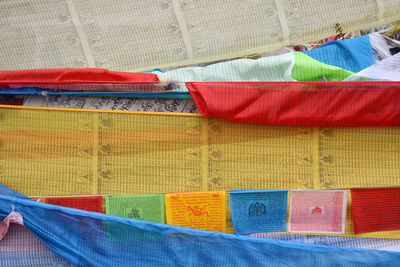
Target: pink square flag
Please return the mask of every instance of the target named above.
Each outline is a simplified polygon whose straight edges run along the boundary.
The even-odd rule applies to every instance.
[[[347,203],[347,190],[300,190],[291,192],[291,201],[289,223],[289,232],[310,233],[325,233],[344,234],[345,230],[346,205]]]

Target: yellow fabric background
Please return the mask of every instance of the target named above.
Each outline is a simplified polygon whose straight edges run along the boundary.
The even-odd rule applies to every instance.
[[[400,128],[334,128],[270,126],[227,122],[217,119],[188,114],[178,115],[155,113],[99,111],[71,111],[40,108],[10,107],[0,106],[0,183],[29,196],[86,195],[122,195],[231,190],[236,189],[314,189],[399,186],[400,182]],[[400,238],[400,232],[368,233],[358,236]],[[346,235],[353,235],[350,205],[347,212]],[[229,197],[227,203],[227,232],[234,231],[229,218]]]

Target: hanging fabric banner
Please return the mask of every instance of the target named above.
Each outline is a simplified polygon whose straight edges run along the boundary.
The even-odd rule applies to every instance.
[[[347,203],[347,190],[300,190],[298,191],[291,191],[290,213],[289,220],[289,232],[308,233],[321,233],[344,234],[345,230],[346,205]]]
[[[247,234],[267,232],[286,232],[286,221],[287,199],[287,190],[231,190],[230,195],[231,215],[233,226],[237,234]]]
[[[155,195],[148,195],[126,196],[114,196],[105,198],[106,202],[106,213],[110,215],[143,220],[153,222],[164,223],[164,194],[157,194]]]
[[[183,193],[166,194],[165,196],[166,216],[168,224],[213,231],[224,232],[226,225],[226,191],[217,191],[215,192],[205,192]]]
[[[400,125],[400,82],[208,82],[202,83],[192,82],[186,84],[195,103],[202,114],[206,116],[215,117],[231,121],[276,125],[311,126],[396,126]]]
[[[102,197],[100,196],[88,196],[84,197],[63,197],[45,198],[45,203],[62,206],[72,208],[89,211],[102,213]]]
[[[354,232],[357,234],[371,232],[396,230],[400,230],[400,188],[364,188],[362,189],[351,189],[352,209],[352,215],[354,226]]]

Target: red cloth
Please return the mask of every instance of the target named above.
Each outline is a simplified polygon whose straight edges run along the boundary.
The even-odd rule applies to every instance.
[[[232,121],[276,125],[315,126],[396,126],[400,125],[400,82],[202,82],[190,82],[186,84],[195,103],[203,115],[220,118]]]
[[[8,101],[4,100],[0,100],[0,105],[23,105],[23,100],[14,100]]]
[[[100,196],[89,196],[87,197],[63,197],[45,198],[45,203],[56,205],[83,210],[102,213],[102,197]]]
[[[352,214],[355,234],[382,231],[400,230],[400,188],[370,188],[366,189],[351,189],[352,209]]]
[[[149,86],[160,82],[157,75],[149,73],[134,73],[109,71],[104,69],[86,68],[81,69],[41,69],[27,70],[5,71],[0,71],[0,88],[7,88],[36,87],[45,89],[66,90],[104,91],[111,90],[114,88],[120,88],[112,91],[161,91],[161,86]]]

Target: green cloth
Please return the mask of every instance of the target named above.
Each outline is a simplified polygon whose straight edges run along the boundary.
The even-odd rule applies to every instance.
[[[231,81],[294,81],[291,75],[291,71],[295,62],[294,59],[293,53],[288,53],[283,55],[266,57],[255,60],[253,59],[239,59],[217,63],[203,67],[185,67],[165,72],[156,71],[152,73],[156,74],[162,80],[176,81],[181,83],[188,82],[208,82]],[[187,90],[183,83],[181,84],[178,90],[185,91]]]
[[[155,195],[147,195],[125,196],[118,196],[106,197],[106,213],[110,215],[137,219],[154,222],[160,223],[164,223],[164,194],[157,194]]]
[[[325,80],[330,81],[341,81],[348,77],[354,73],[335,66],[329,65],[316,60],[305,54],[300,52],[294,52],[295,63],[291,73],[293,78],[298,81],[321,81]]]

